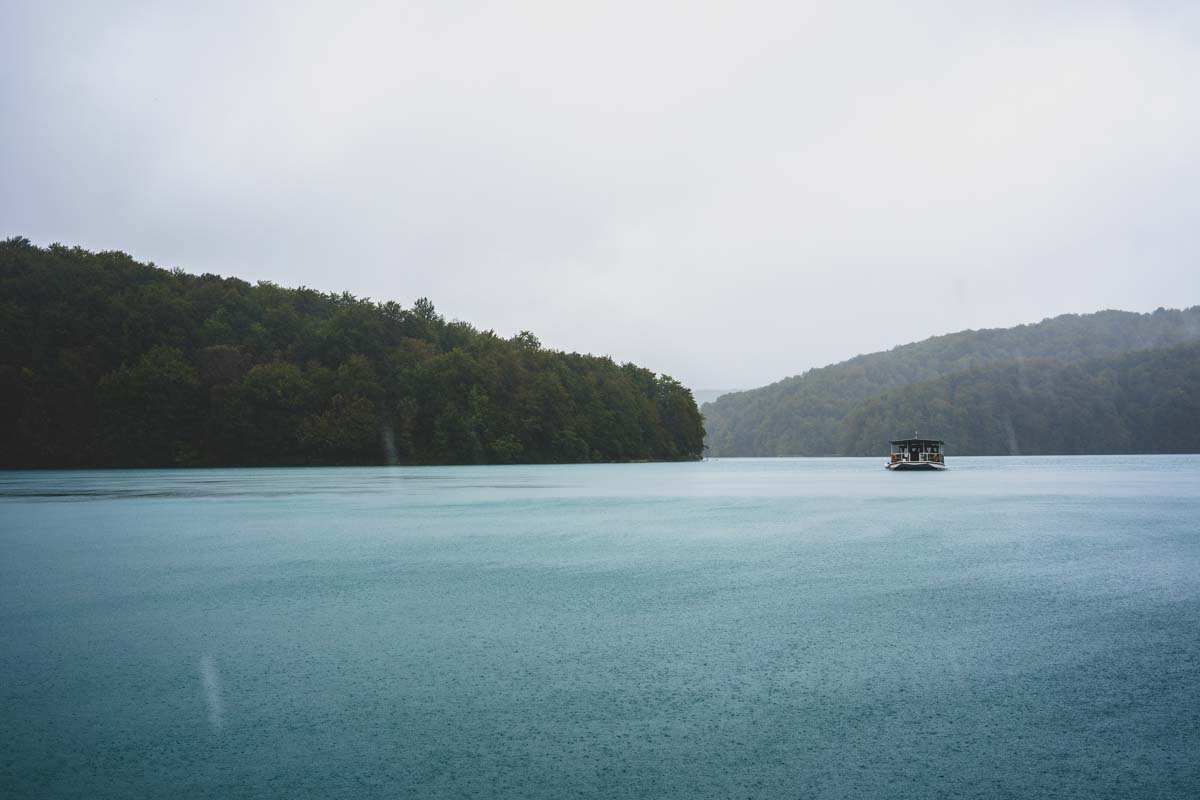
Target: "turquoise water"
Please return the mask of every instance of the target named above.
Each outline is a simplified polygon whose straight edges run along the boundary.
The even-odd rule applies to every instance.
[[[926,797],[1193,798],[1200,795],[1200,456],[1178,457],[952,458],[946,474],[891,474],[878,459],[719,460],[705,463],[526,467],[0,473],[0,797]]]

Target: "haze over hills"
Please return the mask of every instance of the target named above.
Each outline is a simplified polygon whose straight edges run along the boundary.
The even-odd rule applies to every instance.
[[[0,243],[0,468],[53,467],[521,463],[696,459],[704,437],[699,413],[690,391],[670,377],[601,357],[547,350],[528,331],[507,339],[440,316],[428,300],[418,299],[411,308],[353,297],[156,268],[121,253],[94,253],[58,245],[40,249],[21,237]]]
[[[1065,315],[1008,329],[970,330],[936,337],[810,371],[758,389],[730,394],[703,406],[709,456],[820,455],[867,455],[881,452],[889,438],[910,434],[914,428],[946,439],[953,453],[1055,452],[1059,453],[1195,451],[1192,439],[1182,434],[1184,420],[1200,427],[1200,416],[1194,404],[1196,350],[1184,348],[1158,354],[1154,351],[1200,340],[1200,305],[1182,310],[1159,310],[1146,314],[1109,310],[1086,315]],[[1137,390],[1121,383],[1137,375]],[[1099,436],[1105,422],[1120,425]],[[1128,360],[1107,358],[1128,353]]]
[[[1068,363],[1047,359],[1025,359],[1000,362],[889,391],[858,406],[840,425],[839,452],[862,456],[878,454],[889,439],[915,428],[952,442],[951,453],[982,455],[1125,453],[1200,453],[1200,341],[1173,347],[1138,351]]]
[[[693,395],[698,405],[702,405],[706,403],[714,401],[725,395],[738,390],[728,389],[693,389]]]

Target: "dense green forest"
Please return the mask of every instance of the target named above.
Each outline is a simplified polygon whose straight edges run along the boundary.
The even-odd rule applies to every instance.
[[[1134,444],[1120,447],[1093,435],[1103,420],[1112,418],[1099,410],[1118,402],[1111,384],[1094,383],[1087,403],[1080,406],[1072,393],[1081,386],[1076,373],[1055,371],[1055,365],[1078,364],[1081,369],[1103,370],[1101,357],[1164,348],[1200,339],[1200,306],[1181,311],[1160,309],[1150,315],[1110,310],[1088,315],[1066,315],[1015,328],[959,332],[858,357],[753,390],[726,395],[703,406],[710,456],[867,454],[880,452],[889,438],[910,434],[914,428],[945,438],[956,453],[1012,452],[1006,426],[1016,419],[1030,420],[1029,431],[1044,430],[1033,419],[1033,400],[1023,395],[1018,410],[1016,394],[987,394],[978,382],[1001,381],[1008,375],[1037,371],[1050,382],[1040,388],[1042,404],[1063,404],[1057,412],[1039,406],[1041,418],[1055,417],[1060,427],[1039,446],[1018,436],[1017,448],[1024,452],[1157,452],[1186,450],[1185,439],[1162,440],[1154,419],[1138,413],[1125,420]],[[1141,390],[1155,396],[1138,396],[1164,414],[1188,413],[1180,402],[1178,370],[1152,370],[1153,381]],[[953,404],[954,417],[939,404],[936,412],[901,403],[899,389],[918,385],[922,392],[944,392],[928,400]],[[930,384],[938,378],[974,374],[979,394],[946,395],[943,390],[958,383]],[[1063,392],[1054,393],[1054,380],[1064,380]],[[991,365],[1008,365],[993,372],[983,369]],[[1192,425],[1200,424],[1193,407]],[[1187,360],[1186,352],[1170,357]]]
[[[694,459],[702,455],[703,423],[690,391],[671,378],[607,358],[547,350],[527,331],[509,339],[440,316],[426,299],[408,308],[359,298],[158,268],[117,252],[94,253],[58,245],[40,249],[21,237],[0,244],[0,468],[233,465],[522,463]]]
[[[884,393],[856,408],[842,423],[839,451],[849,455],[877,455],[890,439],[916,428],[947,440],[953,454],[1200,453],[1200,342],[1170,348],[1142,351],[1065,364],[1048,359],[1001,362]]]

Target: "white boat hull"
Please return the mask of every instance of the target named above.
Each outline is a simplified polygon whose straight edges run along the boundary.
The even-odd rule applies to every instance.
[[[892,471],[943,471],[947,469],[946,465],[943,463],[927,461],[898,461],[885,464],[885,468]]]

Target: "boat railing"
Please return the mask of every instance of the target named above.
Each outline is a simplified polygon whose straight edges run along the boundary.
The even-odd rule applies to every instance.
[[[890,459],[891,463],[904,462],[925,461],[943,463],[943,456],[939,453],[933,453],[921,452],[915,457],[908,453],[890,453]]]

